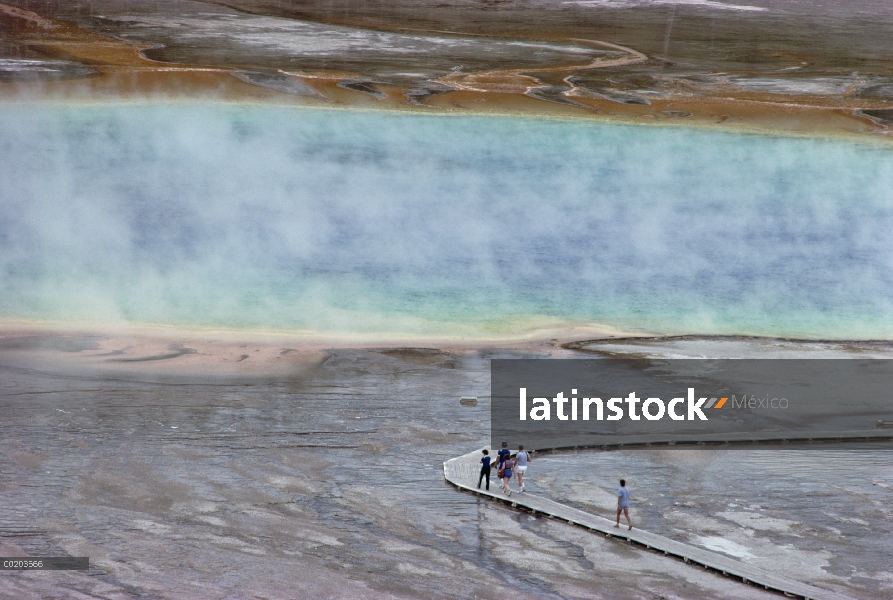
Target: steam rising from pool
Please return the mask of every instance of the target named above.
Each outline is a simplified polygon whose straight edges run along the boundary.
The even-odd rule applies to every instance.
[[[0,318],[296,330],[344,334],[452,335],[473,337],[513,332],[543,319],[680,333],[737,333],[846,338],[893,338],[893,150],[839,141],[791,139],[565,121],[476,117],[442,117],[204,104],[88,107],[3,107],[0,125]]]

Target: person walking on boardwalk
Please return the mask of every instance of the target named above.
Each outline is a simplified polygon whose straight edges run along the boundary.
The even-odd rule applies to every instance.
[[[528,462],[533,459],[528,452],[524,451],[524,445],[519,445],[517,454],[515,456],[515,469],[516,475],[519,481],[520,492],[525,492],[524,475],[526,473]]]
[[[615,527],[619,527],[621,511],[625,515],[629,525],[629,531],[633,528],[628,510],[629,506],[629,491],[626,487],[626,483],[624,479],[620,479],[620,487],[617,492],[618,502],[617,514]]]
[[[511,455],[511,451],[507,447],[507,442],[503,441],[501,445],[501,449],[497,452],[497,475],[501,483],[504,476],[502,473],[504,468],[504,463]]]
[[[476,488],[481,489],[481,484],[484,479],[486,480],[486,490],[489,491],[490,477],[490,471],[491,469],[490,464],[491,458],[487,449],[483,449],[482,452],[483,456],[480,461],[482,464],[478,483]]]
[[[509,483],[512,478],[513,474],[514,461],[507,455],[502,464],[503,474],[503,491],[510,497],[512,493]]]

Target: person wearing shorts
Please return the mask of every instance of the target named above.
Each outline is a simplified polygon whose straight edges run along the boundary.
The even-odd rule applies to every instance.
[[[629,491],[626,487],[626,483],[624,479],[620,479],[620,487],[617,492],[618,502],[617,514],[615,527],[619,527],[621,511],[625,515],[629,525],[629,531],[633,528],[628,511],[629,505]]]
[[[524,451],[523,445],[520,445],[514,461],[516,474],[519,481],[520,492],[524,492],[526,488],[524,482],[524,475],[527,469],[528,463],[532,458],[529,453]]]
[[[503,441],[501,445],[501,449],[497,453],[497,475],[503,467],[503,463],[511,456],[511,451],[507,449],[507,442]],[[499,477],[501,484],[504,477]]]
[[[510,488],[509,483],[513,475],[513,471],[514,461],[508,458],[505,459],[503,463],[504,472],[502,482],[503,480],[503,489],[505,493],[509,496],[511,496],[512,492]]]

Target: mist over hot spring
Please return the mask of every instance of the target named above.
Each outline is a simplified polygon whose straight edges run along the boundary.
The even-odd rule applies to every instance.
[[[620,328],[679,333],[743,333],[843,338],[893,338],[893,151],[880,145],[538,119],[425,116],[212,104],[6,107],[0,115],[0,318],[280,330],[348,334],[446,335],[468,338],[513,333],[535,322],[600,323]]]

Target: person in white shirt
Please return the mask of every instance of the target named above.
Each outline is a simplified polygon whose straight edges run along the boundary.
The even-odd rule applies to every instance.
[[[519,448],[514,460],[515,464],[515,471],[519,480],[520,492],[525,492],[524,475],[527,469],[528,463],[532,458],[530,454],[524,451],[523,445],[519,445]]]

